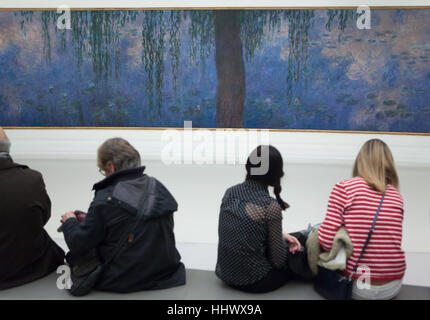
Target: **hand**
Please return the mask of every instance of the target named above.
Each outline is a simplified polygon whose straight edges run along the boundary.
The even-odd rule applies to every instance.
[[[290,253],[295,254],[296,251],[300,251],[301,249],[301,245],[297,238],[286,233],[283,233],[284,238],[286,241],[289,248]]]
[[[61,221],[62,223],[66,222],[68,219],[72,218],[76,219],[76,216],[73,211],[68,211],[70,212],[67,212],[60,217],[62,218]]]

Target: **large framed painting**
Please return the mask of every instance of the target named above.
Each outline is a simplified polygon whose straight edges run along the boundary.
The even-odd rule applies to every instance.
[[[397,133],[430,134],[430,8],[388,8],[371,8],[367,27],[358,27],[363,18],[357,8],[247,9],[224,10],[212,9],[173,10],[157,9],[77,9],[62,15],[55,9],[5,9],[0,12],[0,126],[34,128],[62,127],[67,128],[111,127],[158,128],[181,128],[186,120],[192,121],[193,128],[228,128]]]

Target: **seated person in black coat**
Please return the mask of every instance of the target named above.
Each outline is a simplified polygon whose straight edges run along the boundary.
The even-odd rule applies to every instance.
[[[51,203],[46,191],[42,175],[38,172],[30,169],[26,166],[14,163],[9,153],[10,143],[4,131],[0,127],[0,248],[0,289],[5,289],[21,285],[41,278],[56,270],[58,266],[64,264],[64,252],[48,235],[44,228],[50,217]]]
[[[98,150],[98,164],[100,172],[107,177],[94,185],[95,195],[84,221],[79,223],[73,211],[66,213],[62,216],[62,229],[72,257],[81,256],[95,247],[102,262],[108,260],[117,244],[134,221],[137,213],[141,210],[145,210],[142,218],[133,234],[129,236],[124,248],[107,266],[97,283],[94,289],[116,292],[131,292],[144,290],[169,288],[185,284],[185,269],[175,245],[173,213],[177,210],[177,203],[168,190],[157,180],[143,173],[145,167],[141,166],[141,160],[138,151],[125,140],[120,138],[112,138],[103,143]],[[151,197],[144,193],[150,183]],[[142,201],[148,198],[152,201]]]

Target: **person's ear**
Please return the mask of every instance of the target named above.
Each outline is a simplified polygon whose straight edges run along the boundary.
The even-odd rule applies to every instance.
[[[115,167],[111,161],[110,160],[107,164],[107,165],[109,169],[109,174],[111,174],[115,172],[115,170],[116,172]]]

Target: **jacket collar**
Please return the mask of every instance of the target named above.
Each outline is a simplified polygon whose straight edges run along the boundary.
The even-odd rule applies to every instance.
[[[28,168],[28,166],[19,164],[14,162],[10,156],[11,155],[6,155],[8,156],[0,157],[0,170],[5,170],[18,167],[24,168]]]
[[[246,179],[245,182],[245,184],[254,189],[264,191],[268,193],[268,186],[265,184],[259,181],[251,179]]]
[[[5,158],[11,158],[9,153],[7,152],[0,152],[0,159]]]
[[[143,171],[145,170],[145,166],[134,168],[121,170],[112,174],[108,176],[104,179],[93,185],[93,190],[97,191],[101,189],[103,189],[111,185],[113,185],[121,181],[133,179],[143,176]]]

